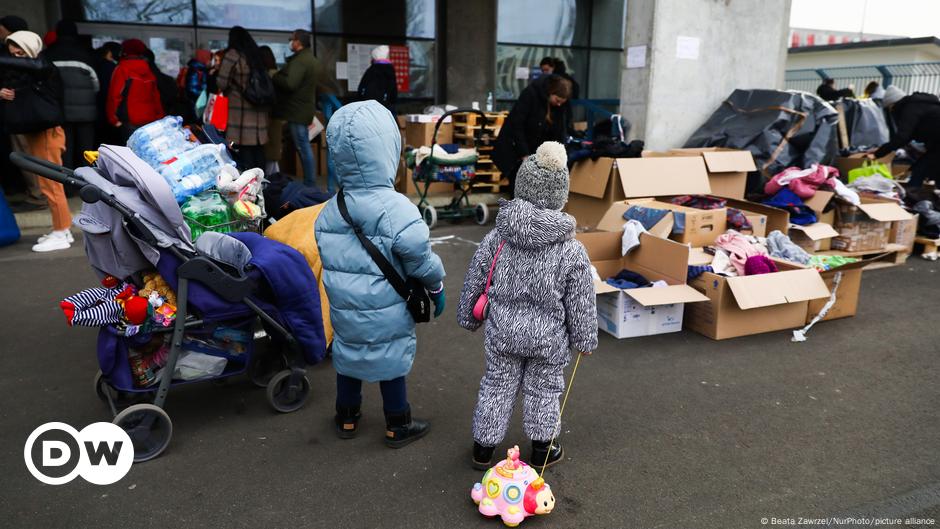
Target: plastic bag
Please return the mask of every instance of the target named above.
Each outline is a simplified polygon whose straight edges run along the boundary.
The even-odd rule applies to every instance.
[[[189,198],[181,207],[184,218],[192,233],[192,240],[196,241],[200,235],[207,231],[212,231],[220,233],[227,233],[233,231],[231,223],[233,219],[228,202],[217,191],[210,191]]]
[[[881,176],[885,178],[894,180],[890,169],[883,163],[866,160],[862,166],[848,171],[848,182],[851,183],[860,178],[871,176]]]
[[[210,355],[193,351],[189,351],[183,350],[174,369],[173,378],[177,380],[194,380],[209,377],[216,377],[222,374],[226,366],[227,362],[226,358]]]

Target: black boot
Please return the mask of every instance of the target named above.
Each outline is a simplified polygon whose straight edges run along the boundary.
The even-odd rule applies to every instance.
[[[429,427],[429,422],[418,419],[412,419],[410,408],[401,413],[391,414],[385,413],[387,427],[385,443],[389,448],[401,448],[414,441],[419,439],[428,433]]]
[[[334,418],[337,436],[343,439],[352,439],[357,435],[358,429],[358,423],[361,417],[360,406],[350,407],[336,405],[336,411],[337,413]]]
[[[546,441],[532,441],[532,453],[530,461],[530,465],[540,470],[543,466],[548,467],[562,460],[564,454],[563,449],[557,438],[554,442]],[[551,443],[551,451],[548,450]]]
[[[492,461],[495,449],[495,447],[490,447],[484,446],[474,441],[473,452],[472,467],[477,470],[488,470],[492,465]]]

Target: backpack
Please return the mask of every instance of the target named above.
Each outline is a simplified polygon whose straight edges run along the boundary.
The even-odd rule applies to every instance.
[[[272,79],[265,71],[252,68],[249,75],[248,82],[243,94],[245,99],[250,103],[256,106],[272,106],[275,102],[275,91]]]

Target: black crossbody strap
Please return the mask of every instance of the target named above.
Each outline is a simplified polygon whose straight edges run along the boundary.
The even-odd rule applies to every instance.
[[[408,300],[410,296],[410,292],[404,280],[380,251],[362,232],[361,228],[353,222],[350,216],[345,201],[343,189],[340,189],[336,196],[337,200],[337,204],[342,217],[353,229],[359,241],[393,287],[403,299]]]

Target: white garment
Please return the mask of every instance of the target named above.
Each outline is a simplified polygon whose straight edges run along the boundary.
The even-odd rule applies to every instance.
[[[711,265],[714,271],[714,273],[729,276],[737,276],[737,272],[727,253],[724,250],[716,248],[716,252],[712,261]]]
[[[844,184],[841,180],[836,178],[832,179],[835,183],[834,188],[837,195],[854,205],[858,206],[861,202],[858,193]]]
[[[623,227],[622,244],[622,255],[625,255],[635,247],[640,245],[640,234],[647,231],[639,221],[631,219],[625,223]]]

